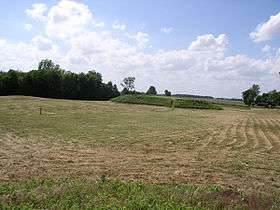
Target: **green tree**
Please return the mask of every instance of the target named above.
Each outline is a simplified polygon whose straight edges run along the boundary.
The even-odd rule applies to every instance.
[[[255,103],[259,106],[262,106],[269,107],[273,108],[280,105],[280,92],[278,92],[275,90],[272,91],[267,93],[263,93],[262,95],[257,96]]]
[[[246,105],[250,106],[254,106],[255,104],[256,99],[260,92],[260,88],[259,85],[254,84],[252,87],[242,93],[243,100]]]
[[[135,77],[126,77],[125,79],[124,77],[122,84],[121,82],[121,86],[129,92],[134,90],[135,86]]]
[[[102,75],[94,71],[90,71],[87,73],[82,73],[78,74],[70,72],[65,72],[59,65],[55,64],[50,60],[46,59],[41,61],[38,66],[38,69],[27,72],[23,72],[11,70],[7,72],[0,72],[0,95],[24,95],[42,97],[56,98],[96,100],[107,100],[120,94],[116,86],[111,81],[106,84],[102,82]]]
[[[156,95],[157,93],[156,88],[154,86],[150,86],[146,93],[148,95]]]
[[[52,60],[46,59],[44,60],[43,60],[39,63],[38,68],[38,70],[60,70],[60,66],[56,64],[54,64],[54,62]]]
[[[167,90],[165,90],[164,93],[165,96],[171,96],[171,92]]]

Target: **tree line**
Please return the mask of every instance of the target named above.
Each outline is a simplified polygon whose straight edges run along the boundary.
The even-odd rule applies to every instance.
[[[243,92],[242,93],[243,100],[246,105],[251,106],[257,105],[260,106],[269,107],[273,108],[277,106],[280,106],[280,92],[274,90],[266,93],[260,94],[260,89],[259,85],[254,84],[251,88],[248,89]]]
[[[33,70],[28,72],[23,72],[14,70],[10,70],[7,72],[0,72],[0,96],[9,95],[21,95],[41,97],[70,99],[89,100],[107,100],[120,95],[117,86],[111,83],[113,82],[103,83],[101,74],[94,71],[90,71],[87,73],[75,73],[61,69],[59,65],[53,63],[53,61],[47,59],[40,62],[37,70]]]

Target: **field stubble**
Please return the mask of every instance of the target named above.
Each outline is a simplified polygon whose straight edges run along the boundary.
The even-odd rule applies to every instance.
[[[107,177],[161,183],[167,182],[186,183],[197,185],[216,185],[228,188],[235,188],[250,192],[279,192],[280,184],[280,110],[254,109],[250,110],[230,108],[221,111],[211,110],[174,109],[168,108],[136,105],[116,104],[109,102],[99,102],[56,100],[43,99],[27,97],[0,97],[0,182],[10,181],[27,180],[31,178],[58,178],[62,177],[96,179],[103,175]],[[39,115],[38,107],[43,106],[43,114]]]

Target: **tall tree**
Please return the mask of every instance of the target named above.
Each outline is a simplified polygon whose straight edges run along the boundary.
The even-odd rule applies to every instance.
[[[122,84],[121,82],[121,86],[129,92],[129,91],[133,91],[135,87],[135,77],[126,77],[125,79],[124,77]]]
[[[157,93],[156,88],[154,86],[150,86],[146,93],[148,95],[156,95]]]
[[[171,92],[167,90],[165,90],[164,93],[165,96],[171,96]]]
[[[254,84],[252,87],[242,93],[243,100],[246,105],[250,106],[254,106],[255,102],[256,99],[260,92],[260,88],[259,85]]]

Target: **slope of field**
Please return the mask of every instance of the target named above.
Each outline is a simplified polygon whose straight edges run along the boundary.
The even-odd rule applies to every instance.
[[[159,96],[135,94],[131,94],[133,95],[123,95],[116,98],[111,99],[112,102],[126,103],[135,104],[141,104],[148,105],[161,106],[177,108],[185,108],[204,109],[216,109],[221,111],[222,107],[218,105],[204,100],[186,99],[177,98],[171,97]]]
[[[233,206],[232,202],[239,203],[243,205],[262,205],[264,209],[279,205],[280,181],[280,110],[260,109],[262,108],[248,110],[244,109],[228,108],[222,110],[174,109],[166,107],[161,107],[105,102],[58,100],[16,96],[18,97],[0,97],[0,205],[9,204],[21,205],[25,200],[24,196],[28,190],[37,190],[41,186],[31,187],[29,179],[52,180],[67,178],[74,186],[79,185],[81,179],[85,179],[89,182],[99,180],[103,175],[107,179],[136,180],[149,189],[153,187],[152,183],[165,189],[159,200],[168,195],[173,196],[175,200],[169,200],[176,208],[175,204],[189,205],[193,207],[206,207],[214,205],[210,200],[216,200],[223,207]],[[199,194],[194,194],[179,187],[186,185],[200,188],[217,186],[221,194],[207,190]],[[71,204],[75,205],[86,193],[96,188],[93,186],[81,191]],[[154,198],[151,192],[140,198],[136,196],[127,202],[138,202],[142,199]],[[113,194],[108,204],[122,201],[118,194]],[[132,190],[135,183],[128,184],[122,182],[119,187],[124,190],[128,188]],[[75,187],[72,191],[64,193],[58,199],[67,198],[68,193],[76,194]],[[47,191],[46,198],[52,198],[52,192]],[[42,208],[49,208],[48,204],[43,200]],[[60,192],[59,184],[51,190]],[[14,186],[13,182],[22,183],[23,187],[19,185]],[[43,115],[38,114],[41,106]],[[169,184],[175,186],[172,191]],[[182,192],[188,196],[181,197]],[[188,200],[189,196],[196,201]],[[107,190],[112,189],[110,183]],[[111,181],[113,187],[116,181]],[[168,192],[169,187],[172,192]],[[201,206],[197,205],[201,201]]]

